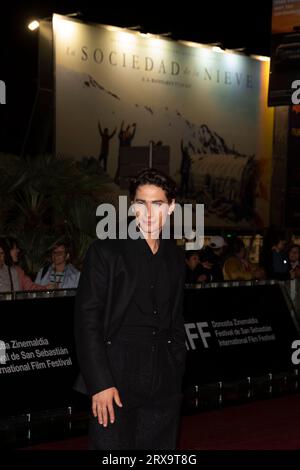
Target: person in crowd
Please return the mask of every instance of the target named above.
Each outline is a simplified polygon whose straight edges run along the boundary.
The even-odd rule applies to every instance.
[[[300,246],[297,244],[293,244],[289,249],[287,255],[288,260],[289,264],[289,269],[290,279],[293,279],[300,278]]]
[[[218,282],[218,280],[214,278],[214,266],[210,255],[207,251],[206,249],[203,249],[199,251],[199,256],[200,262],[197,268],[197,276],[198,282]]]
[[[99,162],[101,163],[103,159],[103,168],[106,173],[107,169],[107,161],[109,153],[109,142],[113,137],[115,134],[117,130],[117,128],[114,129],[110,135],[109,132],[108,128],[104,128],[104,130],[102,130],[101,124],[99,120],[98,122],[98,127],[99,133],[101,137],[101,146],[99,158]]]
[[[247,253],[243,240],[237,237],[236,239],[232,241],[231,248],[231,253],[225,261],[223,266],[223,270],[224,280],[228,280],[232,281],[239,280],[245,280],[262,279],[264,276],[264,272],[261,268],[254,265],[248,261],[247,257]]]
[[[80,271],[77,270],[70,261],[70,250],[67,243],[58,243],[53,248],[51,252],[51,260],[52,262],[40,269],[36,277],[35,282],[37,284],[46,285],[50,284],[54,285],[54,288],[65,289],[69,288],[73,289],[77,288],[80,276]]]
[[[185,366],[186,350],[183,314],[182,310],[185,272],[184,253],[173,241],[162,236],[162,229],[175,207],[176,185],[167,175],[153,168],[147,168],[130,180],[130,193],[134,214],[135,236],[122,239],[112,239],[98,240],[91,245],[87,254],[76,297],[75,318],[75,337],[81,374],[76,383],[76,389],[91,396],[90,439],[90,448],[96,450],[175,449],[176,445],[182,396],[181,385]]]
[[[263,248],[262,253],[262,262],[266,272],[267,278],[272,279],[285,280],[290,279],[290,268],[288,260],[285,251],[286,243],[286,237],[282,231],[276,231],[270,230],[267,234],[264,240]]]
[[[11,237],[6,237],[6,241],[14,267],[17,271],[19,283],[19,290],[23,291],[38,290],[53,289],[55,284],[50,283],[46,285],[35,284],[32,280],[24,271],[19,265],[20,247],[18,242],[15,238]]]
[[[212,236],[209,241],[208,245],[202,250],[200,257],[201,263],[203,267],[206,271],[209,276],[209,280],[213,282],[221,282],[224,280],[223,271],[223,267],[225,254],[227,246],[225,239],[221,236]]]
[[[198,280],[199,274],[198,269],[197,269],[200,263],[199,254],[199,252],[195,250],[187,250],[185,253],[186,272],[185,279],[185,283],[188,283],[186,284],[201,282],[199,281]]]
[[[14,266],[9,250],[9,248],[4,238],[0,238],[0,292],[11,292],[20,290],[19,280],[16,268]]]
[[[204,250],[187,250],[185,255],[186,269],[186,278],[185,283],[190,284],[206,282],[210,282],[212,279],[211,270],[212,266],[209,262],[205,257]]]

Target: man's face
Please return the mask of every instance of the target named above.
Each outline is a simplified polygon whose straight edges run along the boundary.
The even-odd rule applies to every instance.
[[[150,235],[154,238],[158,238],[160,232],[169,214],[174,210],[175,200],[172,200],[171,204],[169,204],[165,191],[161,188],[157,186],[149,184],[145,184],[138,187],[136,191],[135,198],[133,202],[133,209],[136,215],[137,222],[141,230],[146,234]]]
[[[283,251],[286,245],[286,241],[284,240],[280,240],[277,246],[278,246],[278,250],[281,251]]]
[[[65,246],[63,245],[59,245],[54,248],[52,252],[52,261],[55,265],[58,264],[58,265],[66,262],[68,257]]]
[[[299,249],[297,247],[293,247],[289,252],[289,259],[292,263],[293,262],[299,261]]]
[[[197,267],[200,262],[199,255],[196,253],[192,255],[186,261],[187,264],[191,270],[193,270]]]

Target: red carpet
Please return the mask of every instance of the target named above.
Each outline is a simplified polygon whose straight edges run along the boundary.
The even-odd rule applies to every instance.
[[[220,410],[211,411],[192,416],[183,417],[181,428],[179,445],[181,449],[216,450],[291,450],[300,449],[300,395],[293,395],[274,399],[249,403],[239,406],[224,408]]]
[[[242,405],[225,408],[218,410],[203,412],[196,415],[183,417],[180,429],[179,449],[184,450],[291,450],[300,449],[300,395],[292,395],[273,399],[254,402]],[[87,450],[87,437],[78,437],[57,442],[51,442],[30,447],[26,449],[49,450]]]

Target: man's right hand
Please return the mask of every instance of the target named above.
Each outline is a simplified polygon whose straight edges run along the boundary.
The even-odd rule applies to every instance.
[[[113,405],[114,400],[119,407],[123,406],[120,399],[118,390],[114,387],[111,387],[100,392],[92,396],[92,411],[94,417],[98,417],[98,421],[100,425],[107,426],[108,422],[108,416],[110,420],[110,423],[114,423],[115,419],[115,415]]]

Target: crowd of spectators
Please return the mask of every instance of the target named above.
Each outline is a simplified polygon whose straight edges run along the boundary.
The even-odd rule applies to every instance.
[[[249,250],[245,245],[241,237],[225,238],[219,235],[211,236],[207,244],[200,250],[185,250],[186,276],[186,284],[232,281],[257,280],[269,279],[288,280],[300,278],[300,245],[293,242],[288,242],[284,232],[271,232],[265,237],[258,262],[250,261]],[[36,275],[30,277],[24,268],[22,261],[22,250],[18,241],[11,237],[2,238],[0,240],[0,292],[49,290],[56,289],[76,289],[80,278],[80,271],[72,264],[70,244],[63,241],[53,246],[47,255],[47,262],[41,266]]]
[[[26,273],[21,264],[21,256],[22,252],[19,242],[15,239],[11,237],[1,238],[0,239],[0,292],[29,291],[77,288],[80,276],[80,273],[71,262],[71,256],[69,244],[66,242],[60,242],[59,244],[53,245],[47,257],[47,261],[40,269],[34,279]]]
[[[283,280],[288,280],[300,278],[300,245],[288,242],[284,233],[278,232],[271,232],[265,237],[258,262],[254,263],[250,261],[249,251],[240,237],[234,237],[227,240],[220,236],[212,236],[207,245],[200,250],[187,250],[185,254],[186,268],[186,284],[209,282],[258,280],[270,279]]]

